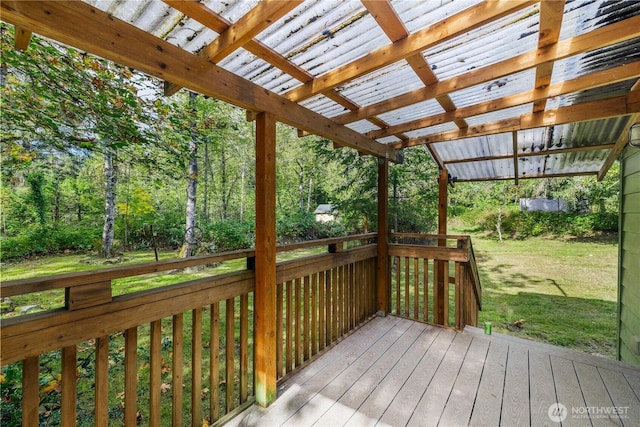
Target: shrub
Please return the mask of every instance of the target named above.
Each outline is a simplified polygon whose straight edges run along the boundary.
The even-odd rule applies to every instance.
[[[101,235],[101,230],[96,228],[55,226],[46,225],[38,227],[32,227],[17,235],[12,237],[3,237],[0,241],[1,248],[0,255],[0,259],[5,260],[23,257],[33,255],[42,255],[67,250],[86,250],[92,248]]]
[[[213,242],[213,250],[222,252],[250,248],[254,246],[255,232],[253,223],[235,221],[233,220],[222,220],[210,224],[206,227],[205,234],[206,240]]]
[[[502,214],[501,229],[503,235],[512,238],[525,238],[530,236],[551,235],[562,236],[566,235],[583,236],[592,235],[601,232],[618,232],[617,214],[613,213],[581,214],[557,212],[532,212],[510,211]],[[493,212],[479,219],[478,223],[482,229],[489,232],[493,235],[497,234],[496,229],[498,214]]]

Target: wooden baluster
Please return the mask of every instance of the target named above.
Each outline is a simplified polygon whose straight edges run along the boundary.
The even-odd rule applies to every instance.
[[[464,310],[465,312],[463,293],[463,282],[464,278],[463,269],[463,264],[459,262],[455,262],[455,316],[456,328],[460,330],[464,328]]]
[[[406,317],[410,317],[410,262],[409,257],[404,257],[404,267],[405,297],[404,304],[405,308],[404,315]]]
[[[311,356],[315,355],[318,351],[318,314],[318,275],[314,273],[311,277]]]
[[[172,417],[173,427],[182,426],[183,422],[183,384],[184,380],[183,373],[183,339],[183,333],[184,325],[183,314],[180,313],[173,316],[172,337],[173,341],[172,346],[173,357],[172,362]]]
[[[294,283],[295,283],[295,297],[294,301],[295,306],[294,310],[295,312],[294,329],[295,330],[294,334],[294,355],[295,353],[294,362],[294,367],[300,365],[300,363],[302,352],[302,341],[301,337],[302,318],[301,281],[301,279],[297,278]]]
[[[210,309],[210,381],[209,387],[211,392],[210,397],[210,422],[212,423],[216,421],[220,418],[220,403],[219,399],[220,395],[219,391],[220,365],[220,346],[219,303],[215,303],[211,304]]]
[[[276,309],[276,372],[277,378],[282,378],[285,373],[285,366],[283,362],[283,335],[285,332],[283,328],[283,318],[285,314],[283,310],[284,287],[284,283],[277,284]]]
[[[39,414],[38,409],[40,400],[39,397],[39,356],[34,356],[23,360],[22,371],[22,427],[30,427],[39,425]]]
[[[402,315],[401,306],[401,266],[400,257],[398,256],[395,261],[396,271],[396,315]]]
[[[325,272],[321,271],[319,274],[318,283],[318,289],[319,297],[318,295],[319,305],[318,309],[319,323],[318,327],[319,337],[319,350],[324,349],[326,344],[326,308],[327,306],[325,296],[326,283],[326,279]]]
[[[428,299],[429,287],[428,275],[429,271],[429,264],[428,259],[423,259],[423,287],[424,293],[423,297],[424,301],[424,310],[423,319],[425,322],[429,322],[428,311],[429,313],[428,307],[429,297]]]
[[[332,290],[332,279],[331,270],[327,270],[325,273],[325,285],[326,303],[325,307],[326,317],[326,334],[325,336],[326,340],[325,344],[328,345],[332,342],[332,307],[333,305],[332,300],[334,297]]]
[[[293,333],[293,283],[289,280],[286,285],[286,373],[290,372],[293,368],[293,339],[292,341]]]
[[[303,299],[304,303],[303,334],[304,335],[303,350],[303,361],[309,360],[310,336],[310,318],[312,313],[311,306],[310,283],[310,277],[305,275],[304,280],[304,295]]]
[[[137,405],[137,335],[138,332],[137,327],[129,328],[125,333],[125,405],[124,424],[128,426],[137,424],[137,414],[138,410]]]
[[[161,320],[151,321],[150,340],[150,392],[149,425],[152,427],[159,427],[161,419],[161,381]]]
[[[63,427],[70,427],[76,425],[76,404],[77,392],[76,388],[77,380],[77,354],[76,345],[62,348],[62,394],[61,417],[61,423]]]
[[[247,401],[248,395],[248,345],[249,323],[249,294],[244,294],[240,296],[240,405]]]
[[[202,308],[197,308],[192,311],[192,376],[191,405],[192,427],[197,427],[202,425],[202,401],[201,397],[202,389]]]
[[[338,273],[337,268],[333,268],[331,272],[332,294],[332,328],[331,341],[332,343],[337,340],[338,336],[338,331],[339,317],[338,306],[340,298],[338,291]]]
[[[235,408],[234,399],[234,367],[235,345],[235,298],[226,299],[226,347],[225,351],[226,355],[225,371],[226,375],[226,412],[227,414]]]
[[[96,339],[95,382],[95,425],[104,427],[108,426],[108,385],[109,379],[108,375],[109,359],[109,336],[104,336]]]
[[[420,301],[419,288],[419,259],[414,257],[413,279],[414,277],[414,310],[413,317],[415,320],[419,320],[419,305]]]

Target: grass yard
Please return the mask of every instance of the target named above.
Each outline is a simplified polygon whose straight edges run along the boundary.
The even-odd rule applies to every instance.
[[[483,309],[479,317],[481,324],[486,321],[492,322],[494,331],[574,349],[593,354],[614,358],[616,353],[617,269],[617,241],[615,237],[588,240],[532,238],[524,240],[506,240],[502,242],[477,236],[472,239],[483,288]]]

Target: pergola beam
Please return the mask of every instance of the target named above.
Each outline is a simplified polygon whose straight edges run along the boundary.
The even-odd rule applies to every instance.
[[[205,59],[189,53],[83,2],[51,1],[34,2],[12,1],[3,1],[0,5],[3,20],[13,24],[121,64],[172,82],[192,90],[252,111],[264,111],[272,113],[279,121],[353,148],[361,152],[396,161],[396,155],[392,149],[330,120],[211,63]],[[86,28],[100,28],[91,37],[87,37]]]
[[[362,120],[374,115],[378,115],[420,102],[491,81],[532,68],[545,63],[551,62],[624,41],[640,36],[640,15],[627,19],[560,42],[556,44],[540,49],[536,49],[488,66],[471,70],[462,75],[438,82],[430,86],[412,91],[360,109],[333,117],[334,121],[344,124]]]
[[[525,114],[515,118],[502,120],[458,130],[438,133],[400,143],[388,144],[396,148],[404,148],[418,145],[452,141],[460,139],[483,136],[528,129],[602,119],[633,114],[640,112],[640,92],[636,91],[628,94],[604,99],[536,113]]]
[[[435,125],[453,121],[457,118],[469,117],[489,112],[496,111],[521,105],[536,101],[599,87],[634,78],[640,77],[640,60],[609,69],[592,73],[570,80],[553,84],[545,88],[531,90],[476,104],[466,107],[459,108],[455,111],[442,113],[417,120],[396,125],[383,129],[368,132],[364,135],[376,139],[396,134],[398,132],[407,132],[424,128]]]
[[[559,39],[565,4],[565,0],[557,0],[555,1],[544,1],[540,2],[540,14],[538,49],[556,44]],[[553,62],[550,62],[536,66],[535,88],[538,89],[546,87],[550,84],[553,68]],[[543,111],[546,106],[546,99],[534,101],[533,112]]]

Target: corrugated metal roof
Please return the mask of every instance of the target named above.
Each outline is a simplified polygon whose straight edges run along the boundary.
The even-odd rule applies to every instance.
[[[389,0],[390,9],[381,16],[374,16],[381,5],[353,0],[305,0],[255,33],[253,40],[259,47],[238,46],[216,65],[284,98],[306,84],[323,84],[329,75],[337,84],[296,100],[305,108],[332,119],[371,108],[371,113],[346,119],[345,126],[360,133],[374,134],[377,141],[397,147],[429,143],[436,156],[461,180],[503,178],[515,174],[512,131],[495,134],[484,129],[530,116],[535,104],[527,99],[512,100],[535,89],[536,81],[543,69],[530,66],[518,67],[517,56],[535,54],[540,38],[540,9],[549,5],[540,3],[492,2],[492,6],[511,3],[509,12],[448,38],[448,31],[465,21],[473,21],[485,4],[480,0],[432,1]],[[517,129],[517,171],[519,177],[598,172],[610,151],[600,146],[616,143],[629,121],[626,116],[532,129]],[[175,9],[169,1],[83,0],[89,4],[189,52],[197,54],[220,36],[213,29]],[[636,36],[626,40],[621,39],[554,61],[550,78],[552,84],[573,80],[601,70],[619,69],[624,65],[638,66],[640,59],[640,37]],[[558,40],[565,41],[640,15],[640,2],[631,0],[567,0],[559,23]],[[640,73],[622,81],[554,96],[536,105],[548,111],[630,93]],[[259,0],[207,0],[202,3],[221,29],[238,22],[258,6]],[[433,25],[445,39],[428,43],[425,48],[390,61],[385,59],[391,52],[392,42],[386,33],[415,35]],[[544,156],[531,156],[532,150],[557,151]],[[347,77],[341,80],[336,77],[336,68]],[[490,134],[476,137],[465,137],[477,132]],[[401,46],[409,42],[400,39],[394,45]],[[466,79],[469,73],[474,73],[476,80]],[[489,102],[484,109],[474,107]],[[380,126],[391,126],[388,132]],[[448,25],[436,27],[446,20]],[[515,71],[503,72],[506,67]]]

